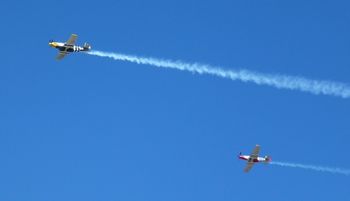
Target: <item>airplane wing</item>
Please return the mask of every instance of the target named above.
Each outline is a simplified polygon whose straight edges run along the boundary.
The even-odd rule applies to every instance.
[[[249,172],[253,166],[255,164],[252,162],[248,162],[244,170],[244,172]]]
[[[74,45],[76,41],[77,37],[77,35],[76,34],[72,34],[66,43],[68,45]]]
[[[56,60],[60,60],[64,58],[64,56],[68,53],[65,51],[60,51],[56,58]]]
[[[254,159],[258,157],[260,149],[260,146],[258,145],[256,145],[251,155],[249,156],[253,158],[254,158]]]

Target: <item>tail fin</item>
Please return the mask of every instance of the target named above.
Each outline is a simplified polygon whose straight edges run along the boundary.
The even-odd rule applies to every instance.
[[[84,47],[83,45],[84,50],[90,50],[91,48],[91,47],[88,43],[84,43]]]
[[[266,163],[271,162],[271,158],[272,157],[268,156],[263,157],[265,158],[265,162],[268,162]]]

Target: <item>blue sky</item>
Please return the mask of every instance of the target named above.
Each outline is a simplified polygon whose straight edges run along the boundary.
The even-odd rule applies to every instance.
[[[256,143],[262,145],[262,155],[269,154],[273,160],[336,167],[350,168],[348,144],[350,127],[350,100],[328,96],[321,96],[232,81],[206,75],[201,76],[174,70],[160,69],[81,54],[70,55],[60,62],[54,61],[57,51],[47,46],[50,39],[66,41],[71,33],[79,34],[78,43],[91,42],[92,49],[218,65],[234,69],[242,68],[262,72],[304,76],[310,78],[350,83],[350,54],[349,2],[345,1],[201,1],[186,0],[166,1],[77,1],[4,1],[0,3],[2,31],[0,70],[0,200],[7,201],[31,200],[36,201],[113,201],[200,201],[263,200],[349,200],[349,177],[333,174],[259,164],[248,174],[243,173],[244,163],[235,157],[241,151],[249,154]]]

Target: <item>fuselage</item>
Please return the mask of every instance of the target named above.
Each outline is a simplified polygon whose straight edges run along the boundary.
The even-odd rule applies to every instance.
[[[270,162],[270,158],[266,156],[267,157],[261,157],[253,158],[248,155],[239,155],[238,158],[242,160],[246,160],[246,161],[255,163],[262,162]]]
[[[49,42],[49,45],[54,48],[58,49],[59,51],[68,52],[72,52],[89,51],[90,49],[90,47],[88,46],[81,47],[81,46],[67,44],[60,42]]]

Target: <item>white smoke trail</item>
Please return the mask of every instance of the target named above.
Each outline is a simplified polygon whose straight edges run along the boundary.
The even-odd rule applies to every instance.
[[[258,85],[263,85],[272,86],[279,89],[297,90],[314,94],[319,95],[319,94],[336,96],[344,98],[350,98],[350,86],[347,84],[337,82],[306,79],[307,78],[293,76],[265,74],[244,70],[225,70],[219,67],[194,63],[186,63],[179,61],[174,61],[161,59],[140,57],[136,56],[98,51],[91,51],[86,53],[88,54],[103,57],[107,57],[116,60],[127,61],[139,64],[151,65],[157,67],[177,69],[183,71],[188,71],[193,73],[214,75],[219,77],[226,78],[233,80],[239,80],[243,82],[252,82]]]
[[[346,169],[336,168],[327,167],[323,167],[311,165],[306,165],[294,163],[280,162],[272,161],[268,164],[275,165],[286,167],[299,168],[311,170],[317,171],[326,172],[337,174],[342,174],[348,176],[350,176],[350,170]]]

